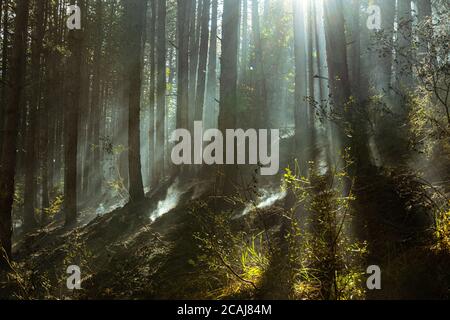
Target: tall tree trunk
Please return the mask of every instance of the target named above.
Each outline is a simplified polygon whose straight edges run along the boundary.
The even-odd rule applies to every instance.
[[[90,137],[89,141],[92,147],[88,151],[91,156],[89,157],[90,161],[89,161],[91,168],[89,192],[90,196],[98,196],[101,191],[101,188],[103,176],[101,167],[100,142],[100,138],[101,106],[100,102],[101,86],[101,61],[103,37],[103,5],[101,0],[97,0],[95,6],[95,16],[97,17],[95,31],[95,40],[93,58],[92,96],[91,102]]]
[[[82,50],[84,43],[84,30],[70,30],[68,33],[69,48],[70,56],[68,60],[68,72],[67,70],[68,82],[67,91],[68,95],[65,105],[64,119],[65,137],[64,151],[65,155],[64,196],[65,222],[67,226],[75,224],[77,219],[77,161],[78,139],[78,126],[79,112],[81,97],[81,70],[83,61],[82,56]],[[82,1],[80,7],[81,12],[84,12],[85,2]],[[75,4],[75,1],[71,0],[71,4]]]
[[[41,95],[41,60],[43,45],[43,39],[45,26],[44,23],[45,3],[41,3],[41,1],[35,1],[35,26],[32,33],[31,50],[31,84],[32,82],[31,97],[29,103],[29,127],[27,133],[26,143],[25,170],[25,187],[24,191],[26,195],[24,201],[24,230],[30,231],[37,226],[35,215],[36,187],[36,180],[38,152],[37,147],[37,134],[39,126],[38,122],[39,118],[38,114],[40,105]]]
[[[88,45],[89,37],[86,37],[84,41],[84,46],[81,53],[81,60],[82,58],[80,81],[81,81],[80,90],[80,98],[79,121],[78,138],[79,144],[77,158],[77,163],[78,167],[77,172],[77,180],[78,202],[83,203],[91,196],[88,191],[90,173],[92,172],[92,168],[90,167],[89,154],[90,152],[89,137],[88,133],[91,127],[91,122],[88,120],[92,117],[89,98],[90,98],[90,87],[89,60]],[[91,22],[88,16],[89,11],[88,2],[84,4],[86,11],[82,16],[81,22],[84,27],[84,32],[87,36],[92,32]]]
[[[149,159],[148,159],[150,186],[153,186],[155,182],[155,171],[156,167],[155,160],[156,159],[155,155],[156,151],[155,146],[155,110],[156,79],[156,34],[157,12],[157,5],[156,1],[151,1],[150,5],[151,7],[151,14],[149,28],[149,49],[150,77],[149,100],[149,130],[148,134],[149,140]]]
[[[4,128],[5,123],[6,107],[6,101],[7,95],[6,91],[7,85],[7,74],[8,56],[9,22],[9,0],[3,0],[3,4],[2,8],[3,12],[3,18],[2,25],[3,29],[2,40],[2,63],[1,70],[2,78],[0,95],[0,129],[2,133]],[[2,148],[2,144],[4,139],[4,135],[0,133],[0,151]]]
[[[344,127],[352,124],[351,113],[345,106],[350,102],[351,96],[351,91],[347,59],[347,50],[342,0],[330,0],[324,2],[324,12],[325,30],[327,46],[327,54],[331,94],[333,99],[333,106],[337,113],[342,117],[343,121],[341,125]],[[335,282],[335,273],[336,267],[334,263],[333,255],[330,255],[330,260],[328,269],[325,273],[323,281],[324,285],[322,291],[322,293],[325,299],[330,299],[333,295],[332,287]],[[340,140],[344,147],[352,147],[348,138],[348,133],[341,129],[339,133]],[[326,241],[331,244],[334,237],[333,232],[327,230],[324,234]],[[351,186],[347,183],[344,187],[343,193],[347,196]]]
[[[398,18],[397,43],[397,53],[398,55],[397,60],[398,62],[396,67],[397,77],[397,86],[401,91],[408,90],[412,84],[411,48],[412,40],[412,19],[411,0],[398,0],[398,10],[397,8]]]
[[[127,43],[128,49],[128,57],[129,63],[126,70],[129,87],[129,94],[128,98],[129,104],[129,132],[128,136],[129,152],[129,174],[130,182],[129,187],[130,201],[135,202],[142,200],[144,197],[144,191],[142,177],[140,146],[140,106],[141,92],[143,37],[145,20],[145,16],[147,9],[147,2],[140,0],[127,0],[125,7],[128,34],[129,42]]]
[[[351,90],[347,60],[347,54],[344,19],[342,4],[342,0],[331,0],[324,3],[325,27],[325,32],[327,41],[327,53],[330,85],[330,89],[333,96],[333,102],[340,113],[344,113],[348,118],[349,114],[344,109],[345,104],[350,101],[351,94]]]
[[[294,44],[295,66],[295,91],[294,95],[295,103],[295,146],[296,154],[301,155],[306,147],[306,142],[304,139],[306,131],[305,130],[307,122],[307,104],[305,100],[307,93],[307,74],[306,65],[307,61],[306,56],[306,42],[305,37],[306,37],[303,6],[299,1],[293,1],[294,9]],[[304,167],[304,163],[306,159],[301,158],[301,166]]]
[[[420,21],[422,21],[426,19],[426,18],[430,18],[432,15],[432,1],[428,0],[416,0],[418,11],[418,16]]]
[[[308,37],[308,86],[309,98],[310,102],[308,111],[309,111],[308,135],[309,147],[309,158],[308,160],[313,162],[314,167],[317,159],[316,133],[315,116],[316,111],[315,110],[314,101],[316,100],[315,87],[315,75],[314,68],[315,64],[314,57],[315,44],[314,19],[315,19],[312,1],[314,0],[308,0],[308,16],[307,23],[308,27],[307,31]]]
[[[207,104],[206,119],[208,119],[205,127],[211,128],[216,126],[217,118],[217,113],[218,105],[216,96],[217,92],[217,42],[218,28],[217,29],[218,22],[218,0],[212,0],[211,25],[209,51],[207,84],[206,93]]]
[[[248,20],[248,2],[251,0],[242,0],[243,4],[242,21],[242,45],[241,56],[242,54],[240,67],[241,69],[241,75],[245,78],[243,79],[247,78],[248,65],[249,61],[249,43]]]
[[[16,146],[18,131],[19,113],[22,95],[24,87],[24,79],[26,59],[27,30],[28,26],[29,4],[29,0],[17,0],[13,47],[10,64],[10,82],[8,102],[6,107],[4,136],[5,136],[1,151],[0,172],[0,244],[2,248],[0,256],[0,269],[8,269],[7,259],[11,259],[12,216],[11,217],[14,194],[14,181],[16,165]]]
[[[177,95],[177,122],[176,127],[180,129],[188,129],[189,113],[188,105],[189,103],[188,93],[189,69],[189,44],[190,6],[193,4],[192,1],[182,0],[178,0],[177,14],[178,32],[178,69],[177,74],[178,78],[177,82],[178,86]]]
[[[351,7],[352,18],[350,22],[351,37],[350,58],[350,66],[351,72],[350,76],[353,90],[358,101],[360,101],[361,95],[360,89],[361,79],[361,47],[360,24],[360,0],[352,0]]]
[[[432,18],[432,5],[430,0],[416,0],[418,11],[418,17],[419,23],[423,23],[427,21],[428,19]],[[423,54],[426,54],[429,41],[430,40],[426,37],[422,37],[420,40],[420,48],[419,52]]]
[[[259,0],[252,0],[252,13],[253,35],[255,47],[255,86],[256,98],[255,96],[256,107],[262,109],[257,111],[259,115],[259,118],[257,122],[257,125],[263,128],[268,128],[270,116],[268,107],[267,88],[266,78],[264,72],[263,49],[261,35],[261,29],[259,11]]]
[[[317,18],[318,16],[318,12],[315,1],[312,1],[312,12],[315,38],[316,40],[316,46],[315,50],[316,60],[316,66],[318,74],[317,81],[318,81],[319,97],[318,101],[321,103],[325,100],[328,94],[324,78],[324,68],[323,61],[325,61],[325,55],[322,48],[323,47],[322,40],[319,33],[319,26]],[[325,125],[324,145],[326,145],[325,155],[327,164],[329,169],[331,169],[333,161],[332,157],[333,157],[331,150],[333,144],[332,127],[332,123],[329,119],[325,119]]]
[[[333,106],[336,113],[342,118],[341,128],[339,132],[340,143],[346,148],[350,148],[350,154],[356,164],[347,168],[349,175],[353,176],[359,168],[368,166],[370,157],[367,145],[367,137],[365,129],[365,125],[360,118],[360,114],[356,112],[356,108],[362,107],[352,99],[352,94],[347,59],[346,39],[342,0],[330,0],[325,2],[324,6],[325,12],[325,30],[327,42],[327,51],[330,85],[330,89],[333,100]],[[343,192],[349,192],[350,186],[348,180]]]
[[[269,14],[270,10],[270,0],[264,0],[264,4],[263,13],[264,18],[267,18]]]
[[[394,38],[394,32],[395,14],[396,2],[392,0],[379,0],[380,6],[381,7],[382,23],[381,28],[388,43],[388,47],[390,48],[393,46]],[[391,82],[392,75],[393,57],[393,52],[394,51],[390,50],[383,53],[380,58],[380,66],[379,71],[376,75],[379,77],[380,89],[387,93],[390,91],[392,83]]]
[[[47,67],[45,79],[45,91],[44,89],[45,98],[43,102],[44,107],[41,113],[41,123],[46,125],[41,126],[40,145],[41,145],[40,152],[40,161],[41,165],[40,169],[42,180],[42,191],[41,214],[41,219],[40,221],[41,225],[45,225],[48,220],[48,209],[50,205],[50,168],[50,163],[53,163],[50,151],[50,143],[52,143],[51,135],[53,126],[50,111],[53,105],[53,94],[51,91],[53,84],[54,70],[52,70],[54,66],[50,60],[50,54],[48,51],[44,54],[43,61]],[[49,19],[48,15],[46,19]]]
[[[203,0],[193,0],[193,5],[191,9],[192,15],[191,14],[190,39],[190,47],[189,52],[190,56],[189,77],[189,129],[193,130],[193,122],[195,118],[196,99],[197,77],[199,54],[200,31],[201,25],[201,11]],[[195,8],[195,4],[197,4],[197,8]]]
[[[165,123],[166,111],[165,109],[166,105],[165,101],[166,89],[166,0],[158,0],[158,7],[157,36],[157,89],[156,93],[157,99],[156,122],[156,162],[157,166],[156,173],[156,177],[155,181],[159,181],[163,177],[165,164],[164,156],[165,148]]]
[[[226,132],[226,130],[235,128],[236,124],[237,92],[238,68],[239,28],[239,6],[240,0],[228,0],[224,2],[223,14],[222,37],[221,77],[220,80],[220,102],[219,127],[222,132]],[[225,194],[233,192],[233,184],[236,178],[236,165],[225,165],[225,170],[224,175],[219,178],[219,189]],[[228,156],[224,151],[224,160]],[[236,152],[233,153],[236,157]]]
[[[197,87],[196,93],[197,97],[196,99],[195,120],[198,121],[202,121],[203,117],[205,94],[206,71],[207,67],[208,48],[209,36],[209,29],[210,7],[210,0],[203,0],[202,12],[201,21],[201,35],[199,57]]]

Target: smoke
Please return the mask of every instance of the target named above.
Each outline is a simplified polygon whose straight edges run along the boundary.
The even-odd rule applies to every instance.
[[[167,213],[176,208],[179,203],[181,197],[186,191],[180,190],[179,183],[178,179],[168,188],[167,195],[165,199],[158,202],[157,208],[150,216],[150,220],[153,222]]]
[[[256,203],[252,203],[247,205],[245,209],[243,210],[242,214],[235,218],[239,218],[245,216],[253,211],[253,210],[258,209],[264,209],[268,208],[272,206],[277,202],[285,198],[287,194],[285,190],[277,192],[275,190],[261,189],[259,192],[261,196],[256,200]]]

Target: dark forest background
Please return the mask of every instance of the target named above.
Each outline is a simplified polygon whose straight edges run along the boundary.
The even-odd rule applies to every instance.
[[[446,0],[197,0],[0,0],[0,245],[0,297],[10,299],[118,298],[253,299],[445,299],[450,297],[450,1]],[[193,130],[193,121],[203,121],[204,128],[280,129],[280,174],[270,177],[261,177],[257,166],[174,166],[171,161],[171,133],[178,128]],[[78,265],[82,270],[83,290],[70,291],[66,288],[67,266]],[[366,270],[369,265],[381,266],[383,290],[368,291]],[[69,30],[67,6],[77,4],[81,11],[81,30]],[[369,27],[377,22],[379,8],[380,28]]]

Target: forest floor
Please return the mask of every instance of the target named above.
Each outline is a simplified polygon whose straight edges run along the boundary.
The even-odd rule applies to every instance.
[[[300,298],[293,294],[292,275],[294,271],[284,247],[285,239],[282,225],[284,200],[282,196],[252,215],[236,216],[236,212],[242,212],[246,207],[236,203],[229,231],[221,233],[220,224],[209,215],[204,204],[198,214],[194,208],[209,201],[212,188],[209,182],[198,181],[180,186],[173,180],[160,185],[158,189],[152,191],[142,203],[128,205],[93,219],[89,224],[72,229],[66,229],[59,223],[54,223],[21,239],[15,246],[15,275],[4,294],[18,298],[75,299],[278,299]],[[424,206],[420,187],[412,177],[402,173],[376,171],[355,181],[354,191],[356,198],[353,209],[358,213],[354,226],[358,238],[367,242],[368,250],[366,264],[382,266],[382,290],[365,292],[366,299],[442,299],[450,297],[450,254],[433,250],[429,228],[429,208]],[[270,239],[273,250],[265,253],[265,259],[260,252],[255,254],[264,266],[263,270],[253,268],[244,276],[234,268],[243,257],[234,253],[231,241],[227,249],[227,239],[233,239],[234,230],[247,230]],[[73,264],[81,266],[83,290],[71,292],[66,289],[66,267]],[[202,234],[223,234],[223,239],[213,239],[220,249],[201,238]],[[176,203],[164,204],[165,200],[173,198],[171,187],[177,185]],[[155,220],[154,213],[160,210],[161,204],[168,205],[166,212]],[[246,238],[245,242],[250,243],[253,238]]]

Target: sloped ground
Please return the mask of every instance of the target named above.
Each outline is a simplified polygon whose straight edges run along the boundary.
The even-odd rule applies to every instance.
[[[432,226],[433,222],[432,212],[435,208],[421,181],[407,172],[402,172],[397,169],[385,172],[379,171],[359,178],[355,186],[357,219],[355,227],[360,237],[368,242],[368,250],[367,265],[380,265],[382,272],[382,290],[367,291],[367,299],[450,299],[450,257],[448,252],[439,252],[432,250],[433,242]]]
[[[292,267],[287,258],[282,227],[282,213],[284,200],[280,198],[259,211],[259,220],[252,219],[250,215],[231,220],[231,232],[239,230],[253,230],[257,232],[266,229],[276,250],[269,257],[268,265],[258,279],[257,287],[243,282],[226,262],[221,268],[211,268],[207,261],[197,259],[202,255],[201,243],[194,237],[204,229],[192,212],[192,208],[197,201],[206,201],[212,194],[210,184],[198,181],[179,186],[176,181],[168,181],[150,194],[146,200],[139,204],[129,205],[98,217],[85,226],[70,230],[55,224],[28,236],[15,245],[16,273],[6,286],[1,287],[0,296],[5,298],[72,299],[204,299],[212,298],[231,299],[237,298],[252,299],[286,299],[292,297]],[[358,179],[354,188],[356,197],[355,209],[358,214],[354,227],[359,238],[367,241],[369,253],[367,265],[378,264],[382,269],[383,290],[367,292],[367,299],[445,299],[450,297],[450,260],[448,254],[431,251],[428,209],[417,192],[412,193],[405,187],[405,183],[414,190],[414,179],[405,175],[383,172],[372,173]],[[66,289],[66,267],[73,264],[81,266],[83,281],[83,290],[71,292]],[[243,212],[246,207],[241,204],[235,204],[235,213]],[[155,220],[155,212],[162,216]],[[214,209],[222,210],[220,206]]]
[[[63,298],[110,299],[172,299],[176,298],[193,299],[209,298],[215,295],[215,290],[221,290],[224,281],[215,280],[216,275],[207,268],[206,264],[194,263],[200,254],[199,243],[194,239],[194,235],[201,230],[197,219],[190,214],[192,205],[202,199],[207,199],[210,195],[210,188],[208,182],[196,182],[180,185],[175,181],[169,181],[150,194],[144,202],[126,206],[96,218],[86,225],[73,229],[66,229],[58,222],[44,229],[28,235],[15,245],[16,273],[11,281],[0,290],[0,296],[6,298],[58,299]],[[66,268],[70,265],[77,265],[81,267],[83,290],[71,292],[66,289]],[[235,229],[242,229],[241,219],[235,219]],[[239,212],[245,207],[238,207]],[[155,215],[162,215],[155,220]],[[170,192],[178,194],[173,196]]]

